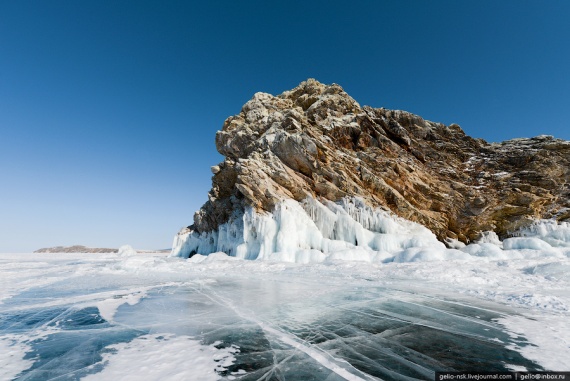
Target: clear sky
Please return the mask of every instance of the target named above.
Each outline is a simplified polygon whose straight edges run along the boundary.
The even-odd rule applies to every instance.
[[[178,229],[192,223],[193,213],[206,201],[211,182],[210,167],[223,159],[215,150],[214,137],[226,118],[237,113],[256,91],[278,94],[311,77],[325,83],[338,83],[362,105],[408,110],[432,121],[460,124],[468,134],[491,141],[547,134],[570,140],[569,115],[570,95],[570,1],[330,1],[120,1],[0,0],[0,252],[32,251],[40,247],[79,244],[101,247],[117,247],[125,243],[141,249],[169,248]]]

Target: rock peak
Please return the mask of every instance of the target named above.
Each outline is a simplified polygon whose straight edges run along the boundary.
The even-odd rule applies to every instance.
[[[466,242],[475,239],[483,231],[495,231],[503,237],[538,218],[568,219],[570,215],[570,142],[543,136],[527,139],[516,139],[492,144],[467,136],[457,124],[446,125],[425,120],[419,116],[404,111],[362,106],[351,97],[337,84],[325,85],[314,79],[308,79],[293,89],[276,96],[258,92],[243,107],[239,114],[229,117],[216,135],[216,148],[226,158],[219,165],[212,167],[213,177],[209,199],[196,214],[191,229],[199,233],[211,231],[231,219],[239,217],[248,206],[259,212],[271,212],[277,204],[288,199],[299,201],[309,197],[337,202],[346,197],[358,197],[372,207],[381,208],[428,227],[443,241],[450,238]]]

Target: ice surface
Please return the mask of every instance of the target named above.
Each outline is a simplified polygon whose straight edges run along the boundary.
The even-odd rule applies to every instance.
[[[354,380],[407,379],[432,380],[436,370],[508,369],[557,370],[570,356],[570,259],[566,257],[540,256],[493,260],[488,256],[474,256],[472,260],[451,259],[423,262],[383,262],[381,250],[377,259],[361,260],[373,252],[359,246],[335,253],[322,262],[304,264],[271,260],[244,261],[221,252],[186,259],[157,254],[139,254],[127,257],[115,254],[0,255],[0,279],[13,287],[0,306],[0,359],[1,379],[34,380],[128,379],[147,380],[166,379],[229,380]],[[436,245],[422,249],[411,247],[400,250],[407,255],[440,255]],[[461,250],[448,250],[453,255],[472,255]],[[35,288],[30,278],[37,278],[40,283]],[[53,275],[48,282],[41,274]],[[488,243],[480,243],[482,252]]]
[[[299,203],[290,200],[278,206],[274,214],[259,214],[250,210],[211,233],[177,235],[173,255],[138,253],[126,246],[116,254],[0,254],[0,379],[23,380],[137,379],[202,380],[433,380],[435,370],[562,370],[570,355],[570,226],[542,220],[501,242],[493,232],[483,233],[481,239],[467,246],[454,243],[448,249],[424,227],[368,207],[359,199],[347,199],[337,204],[309,199]]]

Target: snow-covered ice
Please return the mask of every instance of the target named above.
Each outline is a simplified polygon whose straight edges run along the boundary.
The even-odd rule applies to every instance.
[[[249,214],[202,242],[191,236],[181,237],[175,257],[160,253],[74,254],[0,254],[0,379],[13,380],[310,380],[432,380],[436,371],[567,370],[570,348],[570,225],[543,220],[504,241],[489,232],[470,245],[453,244],[453,249],[445,248],[427,229],[384,212],[361,208],[357,202],[329,205],[305,203],[281,205],[278,217]]]

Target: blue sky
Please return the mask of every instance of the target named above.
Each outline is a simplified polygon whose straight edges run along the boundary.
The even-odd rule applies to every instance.
[[[238,113],[242,105],[257,91],[278,94],[311,77],[325,83],[338,83],[362,105],[408,110],[432,121],[460,124],[468,134],[491,141],[547,134],[570,140],[567,116],[570,103],[570,2],[566,1],[225,1],[5,1],[0,1],[0,252],[32,251],[45,246],[80,244],[115,248],[125,243],[143,249],[168,248],[177,229],[192,223],[193,214],[207,198],[211,174],[209,168],[223,159],[215,150],[214,135],[228,116]]]

